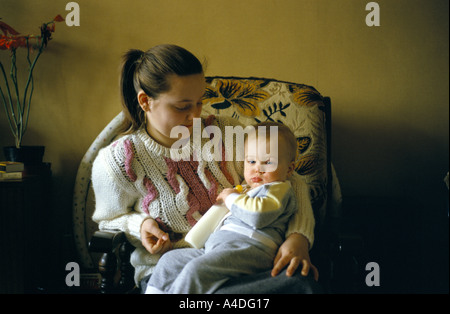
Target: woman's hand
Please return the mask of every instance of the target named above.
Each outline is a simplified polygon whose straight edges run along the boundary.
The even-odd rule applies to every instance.
[[[274,260],[274,266],[270,275],[274,276],[278,275],[281,270],[288,265],[286,272],[287,276],[292,276],[295,272],[300,264],[302,264],[301,274],[304,276],[308,275],[310,270],[312,270],[314,274],[314,278],[317,282],[319,276],[318,269],[311,263],[309,255],[309,246],[308,241],[302,234],[294,233],[290,235],[280,247],[276,256]]]
[[[163,232],[159,227],[158,223],[152,218],[147,218],[142,223],[140,232],[142,245],[146,248],[146,250],[152,254],[158,253],[162,254],[166,252],[172,248],[172,244],[167,233]]]

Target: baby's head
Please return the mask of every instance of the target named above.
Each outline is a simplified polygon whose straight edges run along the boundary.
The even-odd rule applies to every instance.
[[[254,126],[254,130],[248,133],[245,140],[244,176],[246,181],[252,188],[257,186],[276,181],[284,181],[289,178],[295,168],[295,161],[297,148],[297,144],[295,136],[289,128],[281,123],[271,122],[262,122]],[[275,134],[275,138],[271,137]]]

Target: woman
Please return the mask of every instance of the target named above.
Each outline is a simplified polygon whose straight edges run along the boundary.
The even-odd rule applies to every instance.
[[[92,219],[99,223],[100,229],[118,229],[124,231],[130,241],[136,248],[131,257],[131,263],[135,268],[135,279],[136,283],[149,276],[161,255],[171,249],[186,247],[184,236],[201,216],[215,203],[216,196],[224,189],[241,183],[243,172],[242,161],[216,161],[212,158],[204,160],[193,158],[191,153],[199,150],[191,141],[176,152],[187,158],[173,160],[171,153],[172,146],[181,137],[171,137],[171,131],[176,127],[182,126],[192,132],[194,118],[200,118],[202,109],[202,99],[205,89],[205,80],[202,66],[198,59],[188,51],[175,45],[159,45],[147,51],[131,50],[124,56],[121,78],[121,91],[125,116],[124,129],[125,136],[100,151],[93,165],[92,180],[96,198],[96,209]],[[298,175],[294,175],[292,181],[298,199],[304,200],[303,205],[290,221],[285,241],[279,249],[270,274],[262,274],[257,280],[268,280],[275,285],[286,286],[288,281],[284,275],[276,276],[287,266],[286,275],[300,287],[299,291],[310,285],[304,277],[312,270],[317,281],[318,270],[311,264],[308,251],[313,241],[314,217],[308,199],[308,189]],[[210,125],[218,126],[222,132],[227,125],[237,125],[234,120],[210,116],[201,120],[203,128]],[[252,287],[251,278],[244,278],[251,281],[243,285],[230,283],[228,293],[246,292],[244,287]],[[302,276],[292,276],[300,265]],[[203,138],[202,147],[208,139]],[[263,291],[248,290],[255,293]],[[259,288],[265,285],[255,284]]]

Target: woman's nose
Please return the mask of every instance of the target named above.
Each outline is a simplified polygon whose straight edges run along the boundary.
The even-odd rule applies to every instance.
[[[188,113],[187,118],[188,121],[193,121],[194,118],[199,118],[200,116],[200,114],[193,110],[192,110]]]

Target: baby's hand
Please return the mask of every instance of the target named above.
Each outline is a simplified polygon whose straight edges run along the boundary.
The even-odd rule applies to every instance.
[[[233,193],[239,193],[238,190],[237,190],[233,188],[225,188],[217,197],[216,199],[216,203],[219,204],[224,203],[227,196]]]

